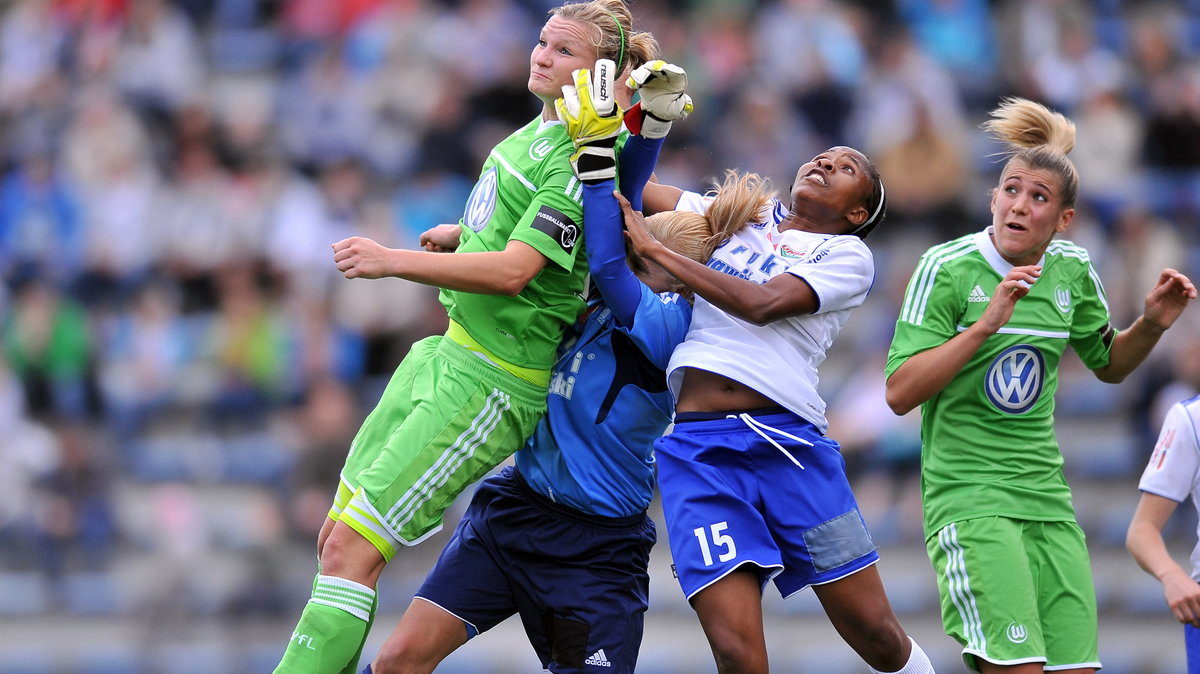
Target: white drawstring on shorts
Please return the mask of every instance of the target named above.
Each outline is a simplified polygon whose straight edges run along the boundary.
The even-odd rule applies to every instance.
[[[774,446],[801,469],[805,469],[803,465],[787,450],[766,433],[763,428],[772,432],[808,446],[812,447],[813,443],[783,431],[762,423],[753,418],[747,413],[744,412],[737,415],[730,414],[725,418],[736,418],[741,420],[749,427]]]

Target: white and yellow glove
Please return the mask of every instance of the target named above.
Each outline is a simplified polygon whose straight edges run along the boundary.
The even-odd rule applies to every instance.
[[[623,113],[615,101],[615,63],[607,58],[595,62],[594,79],[588,69],[580,69],[573,72],[574,85],[562,86],[563,96],[555,101],[556,110],[576,148],[570,159],[575,175],[586,184],[616,178],[615,141],[621,130]]]
[[[627,86],[640,93],[640,109],[643,114],[640,126],[640,134],[648,138],[661,138],[667,134],[673,121],[685,119],[693,110],[693,104],[691,98],[685,91],[687,84],[687,76],[683,68],[659,59],[644,64],[633,71],[627,81]],[[630,124],[630,130],[635,133],[639,133]]]

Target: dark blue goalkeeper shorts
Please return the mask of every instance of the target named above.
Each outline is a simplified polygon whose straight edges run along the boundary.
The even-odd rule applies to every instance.
[[[470,638],[489,629],[517,613],[544,667],[552,673],[582,672],[633,673],[640,645],[648,602],[648,559],[656,538],[654,523],[645,513],[625,518],[596,517],[549,501],[531,490],[512,466],[480,483],[465,514],[417,595],[464,621]]]

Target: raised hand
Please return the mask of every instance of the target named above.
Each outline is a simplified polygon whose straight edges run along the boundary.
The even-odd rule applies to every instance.
[[[685,91],[687,84],[687,75],[683,68],[659,59],[644,64],[631,72],[626,85],[640,93],[640,107],[644,115],[641,123],[640,134],[648,138],[661,138],[669,131],[672,122],[686,118],[693,110],[693,104],[690,96]]]
[[[574,85],[563,85],[563,97],[556,100],[555,105],[558,116],[563,123],[576,148],[570,160],[577,177],[586,184],[616,178],[615,141],[621,129],[623,113],[615,101],[615,62],[603,58],[595,63],[594,76],[585,68],[573,72]]]
[[[1180,315],[1190,301],[1197,298],[1197,289],[1187,276],[1173,269],[1167,268],[1162,271],[1155,286],[1146,297],[1143,314],[1143,318],[1157,328],[1164,331],[1170,327]]]
[[[1029,265],[1012,268],[995,290],[984,313],[976,323],[984,325],[988,330],[989,334],[993,334],[1006,324],[1013,314],[1016,302],[1028,294],[1032,285],[1041,274],[1041,266]]]

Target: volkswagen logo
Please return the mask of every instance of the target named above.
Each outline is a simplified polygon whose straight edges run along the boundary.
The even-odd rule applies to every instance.
[[[498,181],[497,170],[494,165],[484,173],[471,191],[466,206],[464,214],[464,224],[477,233],[483,230],[492,216],[496,207]]]
[[[994,359],[985,376],[985,388],[988,399],[999,411],[1010,414],[1022,414],[1028,411],[1038,400],[1042,391],[1045,377],[1045,366],[1044,357],[1038,349],[1030,345],[1022,344],[1007,348]]]

